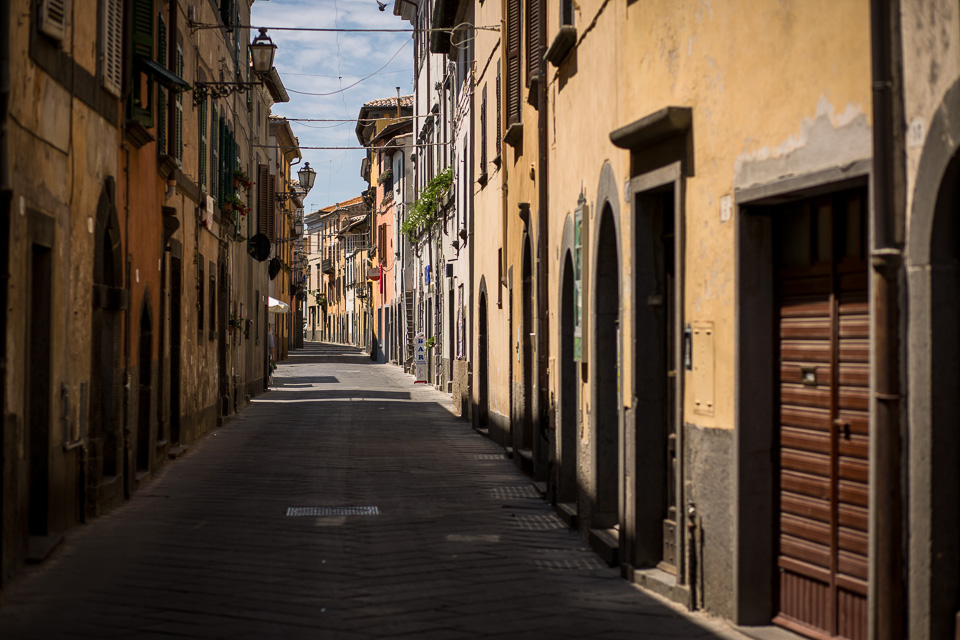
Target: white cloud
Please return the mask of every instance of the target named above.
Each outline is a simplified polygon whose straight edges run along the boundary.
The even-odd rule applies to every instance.
[[[290,118],[356,118],[363,103],[374,99],[395,96],[398,85],[404,95],[412,93],[412,41],[410,32],[378,33],[297,31],[274,30],[268,33],[278,47],[275,65],[290,96],[290,103],[274,105],[273,113]],[[251,22],[254,26],[315,28],[408,29],[410,24],[392,15],[392,11],[379,12],[376,0],[258,0],[253,6]],[[317,150],[303,149],[303,158],[318,171],[315,186],[306,199],[308,209],[313,210],[358,196],[367,186],[360,177],[360,164],[365,154],[362,150]],[[291,122],[302,147],[339,146],[358,146],[354,122]],[[408,44],[383,71],[341,93],[339,88],[349,86],[383,66],[404,44]],[[304,95],[293,91],[337,94],[323,96]]]

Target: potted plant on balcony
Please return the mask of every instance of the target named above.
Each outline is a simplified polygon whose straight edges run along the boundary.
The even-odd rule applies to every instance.
[[[248,191],[254,183],[252,181],[242,169],[236,169],[233,174],[234,188],[242,187],[244,190]]]
[[[241,207],[245,207],[245,204],[239,196],[235,194],[231,194],[224,199],[222,210],[228,212],[232,212],[235,210],[239,211]]]

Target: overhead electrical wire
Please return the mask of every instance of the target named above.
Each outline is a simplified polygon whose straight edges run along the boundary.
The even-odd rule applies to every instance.
[[[327,96],[340,94],[353,87],[378,74],[390,64],[409,43],[407,40],[393,55],[386,63],[377,70],[370,74],[361,78],[355,82],[347,86],[332,92],[317,93],[300,91],[287,88],[286,91],[302,95],[317,96]]]
[[[500,31],[500,25],[480,26],[469,25],[465,23],[448,28],[378,28],[300,27],[289,27],[246,25],[228,25],[190,22],[189,27],[194,30],[203,29],[229,28],[234,29],[262,29],[278,31],[334,32],[353,33],[411,33],[452,32],[463,26],[469,26],[476,30]]]

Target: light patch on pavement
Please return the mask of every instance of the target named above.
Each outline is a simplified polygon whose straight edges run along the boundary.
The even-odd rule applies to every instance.
[[[381,515],[377,506],[348,506],[346,507],[288,507],[286,515],[294,517],[318,517],[341,516],[368,516]]]
[[[478,543],[482,542],[493,543],[499,543],[501,538],[500,534],[478,534],[474,535],[456,534],[450,534],[446,536],[446,542],[473,543]]]

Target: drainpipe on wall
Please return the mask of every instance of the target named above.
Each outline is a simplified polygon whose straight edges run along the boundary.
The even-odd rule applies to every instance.
[[[546,62],[541,50],[537,55],[539,80],[537,84],[538,116],[538,171],[539,203],[537,223],[536,259],[537,279],[537,366],[539,430],[542,443],[547,449],[545,456],[539,456],[546,465],[545,470],[549,496],[555,496],[555,484],[552,476],[555,454],[551,437],[549,394],[549,377],[548,364],[549,360],[548,277],[548,252],[547,247],[549,214],[547,120],[547,85]],[[540,20],[540,43],[546,42],[545,20]],[[545,15],[541,4],[540,15]]]
[[[6,352],[7,304],[9,276],[9,236],[10,214],[13,202],[11,186],[8,174],[9,170],[7,127],[8,119],[8,105],[10,90],[10,53],[8,44],[3,44],[0,48],[0,275],[0,355],[0,381],[6,381]],[[6,417],[6,385],[0,382],[0,425],[0,595],[2,595],[6,563],[4,549],[5,511],[3,507],[4,477],[6,473],[4,449],[4,437]],[[0,10],[0,42],[10,43],[10,9]]]
[[[898,287],[902,261],[904,201],[904,174],[902,80],[900,54],[900,1],[871,0],[871,31],[873,98],[873,241],[871,257],[873,269],[873,395],[874,431],[870,446],[871,507],[870,511],[871,547],[869,589],[868,638],[880,640],[902,639],[905,603],[903,582],[903,504],[901,492],[901,462]]]

